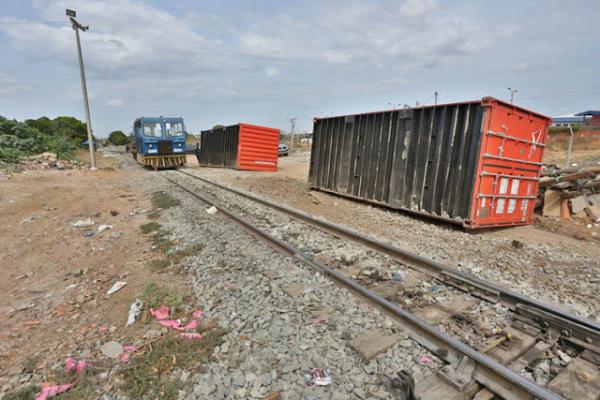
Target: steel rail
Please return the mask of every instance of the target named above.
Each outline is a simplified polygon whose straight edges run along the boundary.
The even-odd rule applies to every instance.
[[[529,398],[533,397],[544,400],[564,400],[564,398],[546,388],[540,386],[529,380],[490,357],[477,351],[464,343],[450,336],[393,303],[371,291],[345,275],[312,258],[295,247],[257,227],[244,218],[228,210],[213,200],[199,194],[163,174],[159,174],[165,179],[196,198],[209,205],[213,206],[220,212],[256,236],[260,237],[284,254],[294,258],[329,276],[339,283],[349,288],[409,325],[404,328],[412,332],[416,332],[416,336],[411,335],[415,340],[429,344],[429,349],[439,354],[451,350],[467,357],[474,361],[484,371],[475,371],[474,376],[486,383],[497,384],[491,389],[501,395],[507,395],[511,398]],[[515,389],[502,390],[502,386],[496,386],[501,381],[507,383]],[[446,348],[440,348],[439,343],[443,344]],[[425,340],[419,341],[418,338],[425,338]]]
[[[455,280],[465,285],[469,289],[479,289],[488,293],[492,296],[496,296],[513,311],[518,312],[519,307],[526,306],[557,317],[569,329],[580,332],[584,341],[597,345],[600,340],[600,324],[576,315],[569,314],[562,310],[501,286],[492,282],[455,269],[376,239],[361,234],[339,225],[317,218],[298,210],[292,209],[209,180],[187,172],[178,170],[177,172],[238,195],[288,215],[295,219],[300,220],[336,236],[345,238],[362,244],[375,250],[388,255],[402,263],[432,275],[436,278],[448,284],[452,284],[451,280]],[[459,285],[452,285],[462,290],[466,288]]]

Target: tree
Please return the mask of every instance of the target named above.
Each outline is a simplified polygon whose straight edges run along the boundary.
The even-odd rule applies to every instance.
[[[110,133],[108,139],[109,143],[113,144],[118,146],[127,144],[129,141],[129,139],[122,131],[118,130]]]

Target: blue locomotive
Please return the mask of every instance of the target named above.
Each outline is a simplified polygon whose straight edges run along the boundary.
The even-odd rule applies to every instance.
[[[160,168],[178,167],[185,165],[186,138],[183,118],[179,117],[161,117],[152,118],[146,117],[137,118],[134,122],[133,129],[135,141],[132,147],[132,155],[138,162],[146,166],[150,166],[156,170]]]

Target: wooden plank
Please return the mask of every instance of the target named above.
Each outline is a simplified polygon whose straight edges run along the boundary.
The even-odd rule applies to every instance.
[[[382,330],[375,330],[351,340],[348,343],[350,347],[360,354],[363,359],[367,361],[386,351],[399,341],[401,340],[401,336],[397,334],[389,334]]]

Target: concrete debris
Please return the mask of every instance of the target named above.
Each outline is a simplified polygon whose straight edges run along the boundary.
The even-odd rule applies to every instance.
[[[562,219],[568,219],[575,215],[577,218],[583,217],[583,212],[592,222],[596,222],[600,216],[600,194],[596,192],[600,189],[600,167],[595,167],[558,169],[552,168],[543,172],[539,184],[538,204],[543,205],[543,216],[558,217]]]
[[[120,357],[124,350],[122,345],[115,341],[105,343],[101,346],[100,350],[105,356],[113,359],[117,359]]]
[[[28,157],[19,163],[20,168],[27,170],[44,170],[53,168],[59,170],[82,168],[85,164],[85,163],[73,160],[59,160],[57,154],[48,152]]]

